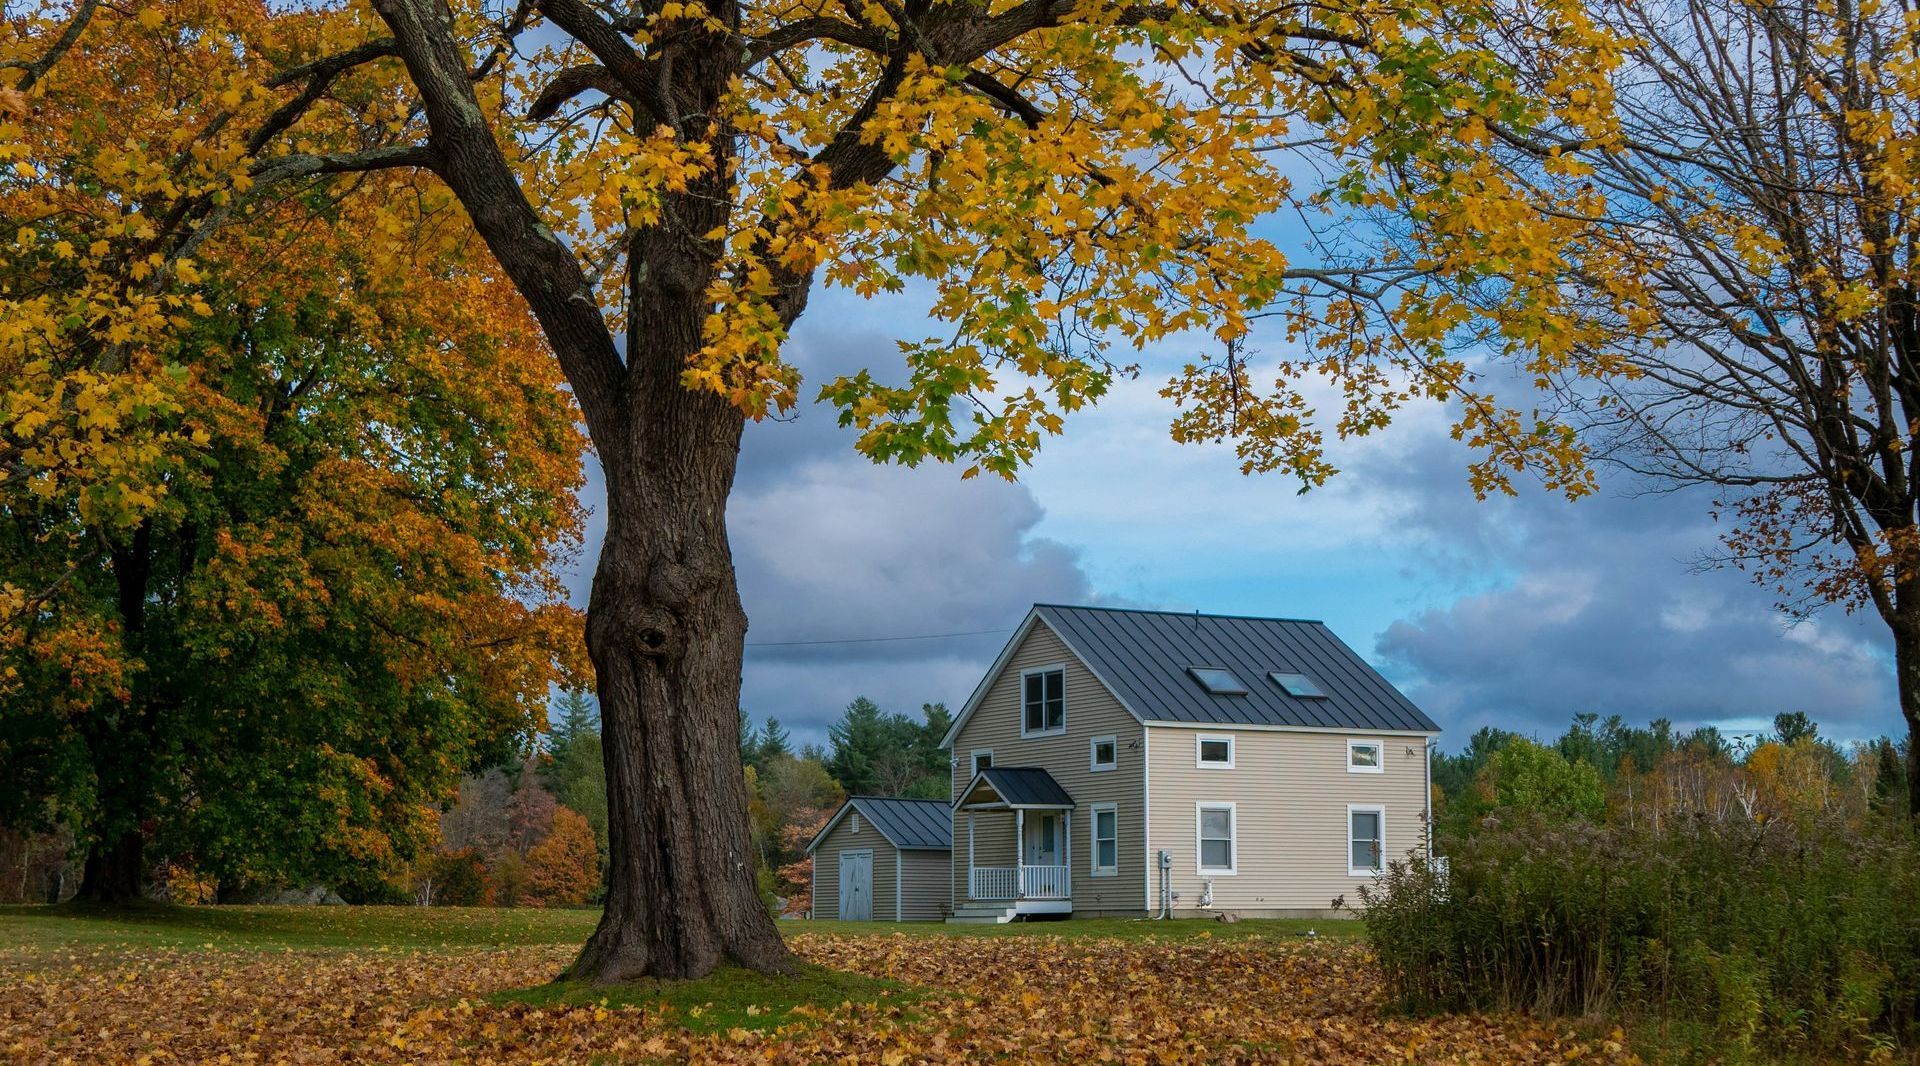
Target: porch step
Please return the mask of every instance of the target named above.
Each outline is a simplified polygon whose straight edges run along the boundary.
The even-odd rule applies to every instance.
[[[953,914],[945,920],[949,924],[1005,924],[1012,921],[1016,913],[1016,906],[1012,903],[994,903],[975,901],[970,901],[955,907]]]

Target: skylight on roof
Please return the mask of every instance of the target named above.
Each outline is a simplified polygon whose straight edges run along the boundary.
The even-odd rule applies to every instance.
[[[1209,692],[1216,695],[1246,695],[1248,691],[1245,685],[1230,671],[1222,668],[1200,667],[1188,667],[1189,673]]]
[[[1290,695],[1299,698],[1326,698],[1326,693],[1310,678],[1303,673],[1273,672],[1268,675]]]

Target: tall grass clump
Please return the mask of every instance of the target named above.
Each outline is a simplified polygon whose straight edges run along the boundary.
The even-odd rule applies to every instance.
[[[1659,1034],[1678,1054],[1735,1061],[1779,1055],[1861,1061],[1914,1052],[1920,1038],[1920,840],[1900,821],[1847,818],[1834,811],[1780,819],[1694,813],[1612,823],[1560,812],[1503,808],[1487,815],[1472,835],[1452,846],[1444,869],[1421,858],[1395,865],[1361,896],[1361,912],[1393,997],[1412,1010],[1506,1009],[1607,1019]]]

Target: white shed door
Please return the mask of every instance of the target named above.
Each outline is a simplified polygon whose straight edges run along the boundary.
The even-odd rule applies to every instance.
[[[839,907],[839,919],[852,921],[869,921],[872,917],[872,852],[868,850],[842,852],[840,856]]]

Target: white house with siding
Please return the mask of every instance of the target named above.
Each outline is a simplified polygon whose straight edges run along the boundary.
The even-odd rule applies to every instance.
[[[1351,899],[1393,859],[1424,848],[1430,816],[1429,750],[1440,730],[1435,723],[1319,621],[1036,605],[958,714],[942,744],[954,754],[950,890],[956,920],[1006,921],[1020,915],[1139,916],[1145,914],[1310,917],[1330,915],[1335,897]]]

